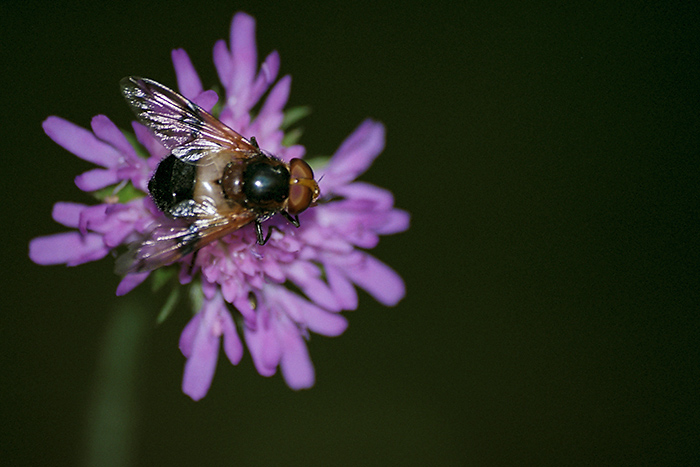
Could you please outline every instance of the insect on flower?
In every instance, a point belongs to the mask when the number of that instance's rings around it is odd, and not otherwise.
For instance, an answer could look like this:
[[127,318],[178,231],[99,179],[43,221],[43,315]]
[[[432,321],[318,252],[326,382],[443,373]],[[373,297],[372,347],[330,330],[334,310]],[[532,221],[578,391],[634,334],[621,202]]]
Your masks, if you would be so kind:
[[[117,258],[116,272],[123,274],[115,293],[124,296],[152,276],[154,288],[173,282],[170,296],[158,316],[159,322],[167,317],[184,286],[192,300],[194,314],[180,335],[179,348],[186,359],[181,390],[195,401],[205,397],[212,383],[221,349],[233,366],[242,360],[245,346],[258,373],[268,378],[279,371],[290,389],[307,389],[315,384],[315,372],[307,344],[312,335],[339,336],[349,324],[342,312],[359,308],[358,286],[386,306],[395,306],[405,295],[405,282],[392,268],[365,251],[375,247],[382,236],[405,231],[410,224],[410,213],[395,207],[392,192],[357,179],[384,149],[385,129],[381,123],[367,118],[327,157],[319,158],[316,176],[304,159],[307,148],[297,143],[301,128],[290,128],[306,111],[286,108],[292,81],[288,74],[278,79],[281,58],[275,50],[258,63],[254,19],[241,11],[232,17],[230,41],[217,41],[212,52],[221,87],[219,93],[205,89],[189,57],[182,48],[171,51],[180,94],[146,78],[128,77],[120,82],[123,93],[139,120],[132,132],[122,130],[104,114],[93,117],[88,130],[54,115],[41,124],[49,137],[65,149],[95,166],[74,178],[77,188],[96,197],[98,204],[56,201],[51,217],[69,230],[35,238],[29,243],[29,256],[36,264],[76,266],[127,250]],[[268,221],[280,235],[264,231],[262,223]],[[162,274],[149,273],[172,263],[174,267]],[[277,213],[288,221],[273,222]],[[259,148],[253,134],[270,153]],[[208,110],[220,102],[218,113]]]
[[311,168],[304,160],[296,158],[287,163],[259,148],[254,137],[247,139],[183,96],[152,80],[131,76],[120,81],[122,92],[140,122],[147,126],[171,153],[159,163],[148,184],[148,190],[155,204],[170,219],[151,229],[143,240],[135,244],[117,261],[117,271],[122,274],[146,272],[171,263],[252,222],[255,224],[257,243],[263,246],[270,237],[271,229],[264,235],[261,223],[279,212],[294,226],[299,227],[298,214],[316,202],[321,193]]

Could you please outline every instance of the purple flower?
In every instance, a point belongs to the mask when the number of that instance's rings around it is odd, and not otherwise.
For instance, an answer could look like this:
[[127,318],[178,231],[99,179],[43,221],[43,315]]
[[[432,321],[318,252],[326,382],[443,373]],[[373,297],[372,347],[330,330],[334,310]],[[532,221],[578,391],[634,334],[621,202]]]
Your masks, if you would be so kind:
[[[317,205],[301,213],[299,229],[275,217],[266,222],[276,227],[265,246],[256,245],[256,232],[251,224],[201,248],[194,261],[185,258],[163,269],[179,268],[179,283],[194,290],[201,298],[195,314],[182,333],[179,345],[186,360],[182,390],[196,401],[205,396],[211,384],[221,343],[230,362],[236,366],[243,354],[240,330],[258,373],[271,377],[279,367],[285,380],[292,389],[311,388],[316,377],[306,344],[311,332],[328,336],[339,336],[347,327],[347,319],[338,312],[358,308],[357,285],[385,305],[394,306],[405,294],[404,282],[392,269],[364,251],[377,245],[379,237],[408,229],[409,213],[395,208],[392,194],[384,189],[356,180],[382,151],[384,144],[384,126],[367,119],[347,138],[326,164],[314,167],[322,194]],[[49,117],[42,126],[49,137],[76,156],[101,166],[75,178],[78,189],[95,194],[101,203],[93,206],[64,202],[54,205],[53,220],[73,230],[31,240],[29,257],[39,265],[64,264],[71,266],[103,258],[109,253],[142,237],[153,225],[163,221],[163,215],[147,195],[147,183],[158,162],[169,153],[142,124],[133,123],[134,137],[130,140],[105,116],[94,117],[90,131],[57,117]],[[214,62],[225,93],[218,116],[220,120],[246,137],[255,136],[260,147],[286,161],[304,156],[305,148],[285,140],[284,110],[292,82],[288,75],[277,80],[280,62],[276,51],[267,56],[258,70],[254,19],[240,12],[233,17],[229,46],[222,40],[214,45]],[[209,111],[219,100],[215,92],[205,90],[185,50],[174,50],[172,56],[180,93]],[[117,295],[126,294],[149,276],[149,272],[126,275],[117,288]]]

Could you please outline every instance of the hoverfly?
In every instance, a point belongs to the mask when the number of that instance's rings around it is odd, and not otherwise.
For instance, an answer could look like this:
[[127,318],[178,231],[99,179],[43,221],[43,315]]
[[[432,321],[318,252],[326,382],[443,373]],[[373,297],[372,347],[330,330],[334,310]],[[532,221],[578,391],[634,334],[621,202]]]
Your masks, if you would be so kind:
[[117,260],[117,273],[147,272],[171,263],[250,223],[255,223],[257,243],[263,246],[270,237],[271,229],[263,236],[262,222],[280,212],[294,226],[299,227],[298,215],[317,201],[320,191],[311,167],[302,159],[293,159],[288,163],[261,150],[254,137],[248,140],[187,98],[152,80],[133,76],[122,79],[120,83],[122,92],[140,122],[149,128],[171,152],[158,165],[148,184],[149,193],[156,205],[168,219],[151,230],[141,242],[133,245],[128,253]]

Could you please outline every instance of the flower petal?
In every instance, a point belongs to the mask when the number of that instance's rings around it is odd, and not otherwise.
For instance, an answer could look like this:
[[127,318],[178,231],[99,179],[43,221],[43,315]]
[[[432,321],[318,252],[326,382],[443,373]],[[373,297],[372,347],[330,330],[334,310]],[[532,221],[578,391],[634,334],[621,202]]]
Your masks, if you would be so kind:
[[[137,122],[133,122],[132,126],[138,142],[145,148],[148,153],[152,155],[152,159],[158,161],[166,157],[169,152],[147,127]],[[155,162],[151,168],[155,168]]]
[[288,386],[294,390],[299,390],[309,388],[313,386],[315,382],[315,371],[313,365],[309,356],[307,346],[295,328],[290,325],[285,329],[284,338],[284,351],[281,357],[280,365],[283,377]]
[[362,253],[362,259],[356,266],[347,268],[348,275],[355,283],[366,291],[382,304],[389,306],[394,306],[405,296],[405,285],[402,279],[395,271],[385,264],[373,257],[369,255]]
[[38,264],[45,265],[65,264],[68,266],[73,266],[100,259],[107,255],[109,249],[104,246],[101,235],[90,233],[86,235],[82,235],[74,231],[35,238],[30,241],[29,248],[29,256],[31,260]]
[[332,337],[339,336],[347,329],[348,323],[346,318],[340,314],[327,311],[320,308],[304,300],[299,301],[307,303],[300,303],[300,313],[304,322],[310,331],[322,335]]
[[219,96],[215,91],[211,90],[201,92],[197,97],[196,96],[193,100],[195,103],[209,112],[211,112],[213,108],[219,100]]
[[340,311],[341,307],[327,284],[319,278],[320,274],[318,267],[308,262],[298,260],[286,266],[285,270],[287,277],[299,287],[304,293],[309,298],[320,306],[332,311]]
[[392,209],[394,202],[393,194],[389,191],[383,188],[364,182],[354,182],[347,185],[337,188],[335,193],[350,200],[365,200],[372,201],[374,210],[387,210]]
[[88,231],[88,229],[99,233],[103,233],[102,228],[104,228],[107,220],[106,214],[108,205],[104,204],[85,207],[80,213],[78,223],[78,229],[84,236]]
[[136,152],[124,135],[114,123],[105,115],[96,115],[91,121],[91,127],[95,135],[101,140],[109,144],[119,151],[121,155],[128,158],[131,162],[135,162],[137,158]]
[[179,341],[179,347],[183,355],[188,359],[191,355],[193,350],[194,340],[198,330],[204,314],[199,312],[191,318],[181,333]]
[[52,212],[52,218],[57,222],[67,227],[77,228],[79,225],[81,213],[89,206],[79,203],[65,202],[58,202],[54,204]]
[[231,54],[234,67],[231,74],[231,88],[227,91],[234,96],[239,96],[248,93],[255,74],[257,63],[257,49],[255,37],[255,20],[250,16],[244,13],[238,12],[234,17],[232,21],[230,37]]
[[[289,319],[296,324],[295,328],[303,329],[307,328],[313,332],[323,335],[330,336],[336,336],[342,334],[347,327],[347,321],[342,315],[325,310],[314,303],[309,301],[295,293],[290,291],[282,286],[275,286],[271,303],[275,307],[284,311]],[[272,287],[268,289],[268,294]]]
[[237,333],[235,325],[231,316],[225,306],[219,316],[223,334],[223,346],[226,356],[233,365],[237,365],[241,361],[243,354],[243,345]]
[[[263,135],[259,139],[264,142],[263,136],[271,134],[278,130],[280,134],[280,142],[283,134],[279,129],[283,119],[283,115],[282,111],[287,102],[291,87],[291,78],[288,74],[277,82],[270,92],[254,122],[252,124],[250,129],[251,133],[255,133],[257,139],[258,135]],[[264,146],[269,148],[269,143]]]
[[324,268],[328,283],[341,306],[341,309],[348,310],[355,310],[358,305],[358,297],[355,289],[351,282],[347,280],[345,275],[336,267],[329,263],[324,263]]
[[257,102],[273,82],[276,78],[280,67],[280,59],[279,55],[276,51],[272,51],[265,59],[261,67],[251,90],[251,98],[252,102]]
[[[134,226],[132,223],[110,222],[110,224],[116,224],[114,225],[110,225],[111,228],[103,232],[104,235],[103,240],[105,245],[111,248],[115,248],[126,242],[126,240],[134,231]],[[114,221],[116,219],[110,219],[110,221]]]
[[376,228],[376,232],[380,235],[389,235],[405,231],[409,228],[410,222],[410,214],[406,211],[399,209],[393,209],[385,216],[383,224]]
[[120,181],[117,171],[110,169],[93,169],[75,177],[74,181],[77,187],[83,191],[88,192],[95,191],[117,183]]
[[274,375],[282,354],[281,344],[273,327],[278,324],[275,320],[268,319],[269,315],[266,309],[259,307],[256,314],[257,321],[255,329],[246,326],[244,329],[244,337],[248,348],[251,354],[252,359],[258,373],[267,377]]
[[219,306],[218,300],[205,302],[200,313],[202,317],[197,324],[185,366],[182,385],[182,391],[196,401],[204,397],[208,391],[214,375],[218,358],[219,346],[219,335],[217,331]]
[[179,90],[181,94],[191,100],[193,100],[201,93],[203,89],[201,81],[188,55],[184,49],[175,49],[171,51],[171,56],[175,70]]
[[243,317],[246,322],[246,325],[251,329],[255,329],[257,326],[256,318],[257,320],[257,315],[255,311],[251,305],[247,294],[244,296],[240,295],[229,302],[233,304],[234,306]]
[[344,141],[326,166],[324,176],[319,182],[322,192],[332,192],[335,188],[348,183],[353,180],[367,169],[384,148],[385,130],[383,124],[367,119]]
[[228,81],[232,68],[231,57],[227,46],[225,40],[220,40],[215,43],[213,50],[213,60],[220,82],[223,84],[224,88],[228,88]]
[[93,133],[70,122],[59,117],[51,116],[46,119],[42,125],[45,132],[52,140],[70,152],[87,161],[106,167],[110,167],[115,166],[119,162],[121,155],[115,148],[96,138]]
[[117,288],[116,293],[117,296],[122,296],[128,293],[142,283],[150,274],[150,272],[144,272],[142,273],[128,274],[121,280]]

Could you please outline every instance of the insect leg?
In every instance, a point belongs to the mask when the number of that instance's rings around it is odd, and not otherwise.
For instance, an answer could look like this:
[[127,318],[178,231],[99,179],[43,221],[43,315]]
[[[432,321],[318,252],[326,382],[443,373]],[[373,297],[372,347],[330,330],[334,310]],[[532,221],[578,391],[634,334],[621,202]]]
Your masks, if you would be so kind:
[[263,237],[262,221],[258,218],[259,219],[255,219],[255,225],[257,241],[258,245],[265,245],[271,236],[272,228],[269,228],[266,236]]
[[298,215],[293,217],[287,212],[285,211],[281,211],[281,214],[293,225],[298,228],[300,225],[298,217]]
[[189,275],[192,275],[195,267],[196,260],[199,250],[195,250],[190,261],[189,270]]

